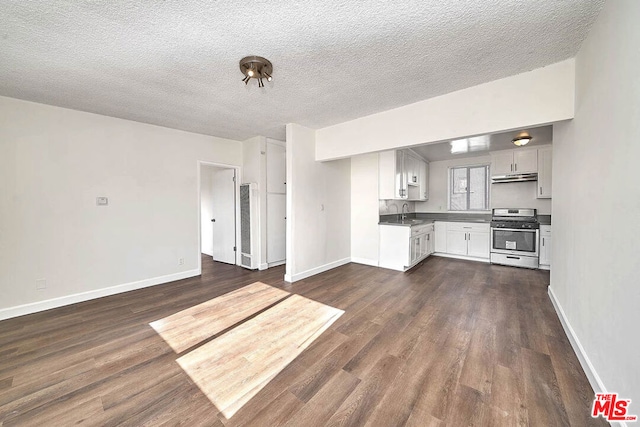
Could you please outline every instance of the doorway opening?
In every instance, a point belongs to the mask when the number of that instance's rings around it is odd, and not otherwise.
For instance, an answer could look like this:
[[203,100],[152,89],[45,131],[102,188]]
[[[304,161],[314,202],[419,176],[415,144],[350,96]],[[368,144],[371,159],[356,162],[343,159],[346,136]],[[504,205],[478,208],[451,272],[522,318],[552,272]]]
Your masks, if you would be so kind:
[[199,210],[199,232],[200,250],[202,254],[212,257],[213,261],[236,265],[239,264],[239,252],[238,248],[239,238],[239,196],[238,192],[239,168],[230,166],[204,162],[198,162]]

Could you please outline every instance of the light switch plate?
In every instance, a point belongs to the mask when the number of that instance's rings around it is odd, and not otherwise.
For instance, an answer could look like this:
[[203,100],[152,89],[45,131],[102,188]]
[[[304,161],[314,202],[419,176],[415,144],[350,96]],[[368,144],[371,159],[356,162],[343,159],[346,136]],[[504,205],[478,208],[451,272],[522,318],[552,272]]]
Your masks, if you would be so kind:
[[97,197],[96,200],[96,205],[99,206],[107,206],[108,204],[108,198],[106,197]]

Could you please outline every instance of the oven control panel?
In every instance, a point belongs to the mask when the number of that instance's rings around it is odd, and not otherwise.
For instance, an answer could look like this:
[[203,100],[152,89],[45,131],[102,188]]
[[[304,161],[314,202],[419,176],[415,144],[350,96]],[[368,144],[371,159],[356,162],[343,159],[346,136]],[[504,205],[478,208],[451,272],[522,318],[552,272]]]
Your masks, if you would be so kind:
[[506,221],[491,221],[491,228],[518,229],[539,229],[539,223],[537,222],[513,221],[512,222]]

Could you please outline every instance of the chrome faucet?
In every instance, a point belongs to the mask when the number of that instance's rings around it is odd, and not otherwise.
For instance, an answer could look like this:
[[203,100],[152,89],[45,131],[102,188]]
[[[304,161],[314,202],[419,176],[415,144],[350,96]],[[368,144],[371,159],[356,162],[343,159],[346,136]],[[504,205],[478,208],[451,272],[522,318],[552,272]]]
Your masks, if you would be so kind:
[[[406,214],[407,213],[409,212],[409,208],[407,203],[404,203],[402,206],[402,210],[401,219],[404,220],[406,219]],[[405,207],[406,209],[406,213],[405,212]]]

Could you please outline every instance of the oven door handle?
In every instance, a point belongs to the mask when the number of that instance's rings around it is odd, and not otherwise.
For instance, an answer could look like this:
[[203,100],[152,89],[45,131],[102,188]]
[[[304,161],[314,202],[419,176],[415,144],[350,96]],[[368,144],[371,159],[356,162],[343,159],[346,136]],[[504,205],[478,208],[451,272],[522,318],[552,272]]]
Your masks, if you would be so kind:
[[507,231],[526,232],[530,232],[535,233],[535,232],[540,229],[519,229],[503,228],[491,227],[491,230],[494,231]]

